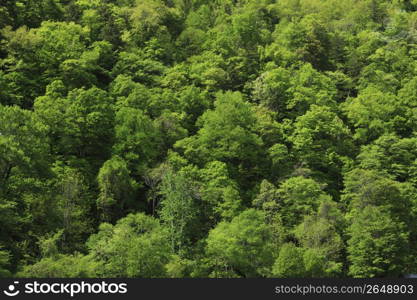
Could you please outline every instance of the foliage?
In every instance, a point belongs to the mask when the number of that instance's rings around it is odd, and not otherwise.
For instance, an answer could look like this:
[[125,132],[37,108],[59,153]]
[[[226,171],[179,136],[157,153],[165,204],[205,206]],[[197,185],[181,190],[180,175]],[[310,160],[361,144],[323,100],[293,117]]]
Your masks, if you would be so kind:
[[229,222],[221,222],[208,234],[206,251],[208,256],[212,258],[215,267],[214,276],[221,276],[222,272],[227,271],[231,271],[243,277],[252,277],[269,274],[268,269],[272,262],[273,258],[271,239],[271,234],[267,226],[264,222],[264,214],[253,209],[250,209],[243,212]]
[[391,219],[388,213],[378,207],[368,206],[356,216],[348,230],[350,237],[347,248],[349,255],[348,257],[351,263],[349,270],[349,275],[356,277],[372,277],[397,276],[401,274],[405,268],[408,257],[407,256],[408,243],[407,242],[408,234],[404,227],[404,224]]
[[0,277],[386,277],[417,273],[417,53],[417,0],[114,0],[19,0],[0,3]]

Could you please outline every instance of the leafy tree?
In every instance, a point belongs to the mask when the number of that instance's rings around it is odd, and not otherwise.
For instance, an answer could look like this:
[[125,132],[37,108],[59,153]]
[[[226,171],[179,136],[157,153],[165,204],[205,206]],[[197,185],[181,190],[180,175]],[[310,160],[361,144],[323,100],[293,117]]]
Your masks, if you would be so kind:
[[117,61],[114,66],[111,75],[116,78],[119,75],[131,76],[134,81],[137,82],[149,85],[155,85],[159,81],[159,77],[162,75],[166,68],[159,60],[155,60],[152,56],[148,55],[143,49],[137,48],[130,51],[124,51],[120,52],[118,56]]
[[287,228],[285,228],[283,222],[281,201],[280,194],[279,190],[272,184],[266,180],[263,180],[260,185],[259,192],[253,200],[252,203],[255,208],[259,209],[265,213],[266,221],[270,227],[272,234],[273,244],[277,251],[280,247],[284,243],[288,235]]
[[230,222],[221,222],[210,232],[207,241],[206,253],[211,258],[214,268],[212,275],[217,276],[226,275],[231,271],[242,277],[255,277],[269,274],[269,269],[273,261],[273,250],[271,242],[271,233],[269,228],[264,221],[265,217],[263,213],[254,209],[248,209],[236,217]]
[[329,264],[325,256],[320,251],[315,249],[309,248],[304,251],[303,260],[305,271],[305,277],[319,278],[322,277],[330,277],[329,274],[334,276],[336,274],[332,274],[332,272],[336,273],[340,272],[340,268],[341,264],[336,264],[331,267],[330,270],[327,268]]
[[339,190],[342,183],[341,173],[344,168],[350,166],[351,161],[351,157],[354,153],[355,149],[352,142],[350,130],[339,116],[329,108],[325,106],[312,105],[310,109],[305,115],[298,117],[294,125],[294,131],[290,139],[292,142],[300,160],[306,163],[308,167],[312,170],[317,177],[329,184],[328,190],[337,197],[337,190]]
[[87,181],[80,173],[73,169],[66,167],[55,165],[53,169],[55,176],[53,180],[55,196],[53,198],[54,204],[51,203],[49,209],[55,206],[55,215],[53,219],[58,220],[58,228],[62,228],[62,235],[60,241],[60,250],[71,254],[75,249],[80,251],[84,249],[84,242],[88,235],[92,233],[91,227],[92,221],[89,215],[93,206],[93,202],[89,194]]
[[346,175],[345,184],[346,185],[343,198],[350,206],[350,216],[353,217],[359,212],[368,206],[376,206],[391,213],[391,217],[395,220],[397,219],[409,225],[410,219],[410,210],[411,200],[404,191],[403,185],[373,170],[354,169]]
[[94,273],[102,277],[143,277],[147,278],[154,277],[165,277],[166,273],[165,266],[169,261],[171,254],[171,249],[167,233],[157,220],[151,217],[138,213],[140,214],[131,214],[126,217],[121,219],[113,226],[107,223],[101,223],[99,233],[91,236],[87,243],[90,250],[89,255],[90,259],[97,264]]
[[272,268],[272,276],[280,278],[297,278],[305,276],[306,272],[303,260],[303,250],[297,247],[291,243],[287,243],[282,246],[279,252],[278,258],[276,260]]
[[158,155],[157,148],[159,141],[159,133],[150,118],[140,110],[132,108],[121,108],[116,114],[115,139],[115,143],[113,147],[113,152],[117,155],[121,156],[128,164],[128,169],[132,171],[136,175],[141,174],[146,167],[150,166]]
[[233,179],[239,171],[241,179],[247,181],[256,176],[260,166],[259,165],[262,160],[262,139],[254,132],[253,127],[256,121],[250,104],[244,101],[241,94],[228,92],[224,94],[218,94],[215,104],[215,109],[207,111],[199,120],[200,129],[196,135],[190,137],[177,142],[175,146],[182,151],[187,159],[200,165],[215,160],[225,162],[231,170],[231,175]]
[[97,201],[97,205],[102,212],[104,221],[110,221],[115,219],[130,207],[133,207],[135,192],[139,185],[131,178],[125,161],[119,157],[116,156],[104,163],[98,174],[98,182],[100,190],[99,197]]
[[264,2],[249,2],[238,10],[234,10],[234,13],[230,15],[221,13],[216,20],[223,18],[221,23],[213,27],[209,32],[209,37],[203,46],[210,46],[210,48],[221,54],[224,59],[227,59],[227,72],[233,85],[238,88],[244,88],[244,83],[255,77],[259,70],[259,48],[266,44],[270,40],[271,33],[268,29],[266,9]]
[[177,255],[173,255],[170,262],[165,266],[166,270],[166,272],[169,278],[183,278],[190,277],[195,267],[196,262],[188,259],[181,258],[181,257]]
[[306,250],[304,254],[304,260],[306,271],[311,273],[309,276],[316,277],[326,277],[339,275],[342,271],[342,266],[344,243],[339,231],[343,223],[342,215],[333,202],[329,201],[324,201],[320,206],[316,215],[309,216],[305,216],[303,222],[295,229],[295,235],[301,244]]
[[226,86],[230,76],[226,69],[226,62],[222,56],[214,52],[209,51],[205,51],[198,55],[194,55],[188,59],[189,65],[186,66],[187,74],[189,78],[196,86],[201,87],[205,87],[210,91],[215,91]]
[[402,139],[397,136],[392,134],[383,135],[371,144],[363,146],[361,152],[358,156],[358,160],[360,164],[361,168],[377,170],[382,173],[386,172],[394,177],[398,181],[402,182],[407,181],[415,184],[415,166],[416,160],[414,152],[416,140],[415,138],[406,138]]
[[55,258],[49,257],[41,259],[40,261],[33,265],[28,265],[23,268],[23,270],[17,273],[17,278],[68,278],[91,277],[96,277],[95,268],[97,267],[95,263],[90,261],[87,257],[80,254],[70,255],[62,255],[62,254]]
[[301,216],[306,216],[312,214],[318,207],[321,201],[328,200],[330,197],[323,192],[323,186],[312,179],[298,176],[289,179],[283,182],[277,191],[279,202],[280,211],[285,225],[291,227],[299,224],[301,220]]
[[209,108],[211,104],[206,92],[201,91],[201,89],[194,86],[188,86],[181,90],[180,97],[179,101],[180,111],[186,113],[186,119],[184,120],[185,126],[190,132],[195,133],[195,125],[199,117],[203,114],[205,110]]
[[366,277],[398,276],[406,270],[407,261],[408,240],[408,232],[404,229],[404,224],[394,220],[390,217],[389,213],[378,207],[372,206],[368,206],[356,214],[348,231],[350,237],[347,248],[349,256],[348,257],[350,262],[349,271],[349,275],[356,277]]
[[88,89],[75,89],[71,91],[66,95],[65,88],[62,81],[56,81],[48,86],[45,96],[36,99],[35,106],[35,112],[49,127],[49,135],[55,143],[51,146],[55,154],[62,155],[68,160],[79,167],[81,161],[85,161],[94,169],[98,169],[102,163],[109,156],[111,145],[109,145],[113,139],[113,131],[114,121],[112,101],[108,96],[106,92],[95,87]]
[[336,93],[336,86],[332,79],[316,70],[309,64],[303,64],[301,67],[294,70],[281,67],[277,67],[267,70],[258,77],[253,83],[253,98],[268,107],[272,110],[278,112],[279,119],[289,118],[293,119],[306,113],[313,104],[335,108],[336,104],[334,100]]
[[76,59],[68,59],[61,63],[59,69],[62,79],[66,82],[66,86],[75,88],[80,87],[89,87],[93,86],[106,87],[110,80],[110,72],[114,59],[112,51],[112,46],[110,43],[103,41],[95,42]]
[[254,198],[253,202],[253,206],[266,212],[268,217],[269,217],[280,210],[280,197],[279,192],[276,186],[266,180],[263,180],[260,185],[259,191],[258,195]]
[[215,16],[208,5],[204,4],[197,9],[193,10],[188,13],[184,22],[185,25],[184,28],[176,40],[176,46],[183,50],[178,52],[180,57],[186,59],[186,58],[202,51],[204,43],[207,38],[207,32],[210,28],[214,26],[215,22]]
[[214,211],[214,218],[217,219],[229,220],[238,215],[242,207],[241,199],[236,182],[230,178],[226,164],[218,161],[214,161],[207,164],[205,168],[201,170],[202,183],[203,183],[201,191],[200,189],[201,196],[201,200],[206,202],[211,206]]
[[181,253],[190,241],[197,221],[198,211],[198,206],[196,202],[196,196],[194,195],[193,186],[189,184],[184,176],[180,174],[176,174],[169,170],[168,172],[164,177],[161,184],[160,191],[162,197],[160,205],[160,216],[169,233],[168,238],[172,251]]
[[328,60],[329,56],[330,42],[330,38],[326,28],[318,19],[314,14],[311,14],[306,16],[299,21],[295,21],[288,24],[282,23],[286,26],[282,30],[278,27],[275,34],[275,40],[281,44],[285,49],[285,51],[292,52],[295,59],[311,63],[316,69],[323,70],[327,70],[331,68],[330,64]]
[[388,133],[393,131],[395,127],[395,123],[398,122],[398,107],[396,104],[397,100],[396,96],[389,93],[385,93],[373,87],[369,87],[361,92],[357,98],[348,99],[344,106],[348,117],[354,125],[356,130],[354,137],[361,141],[366,142],[377,138],[383,134]]
[[11,180],[21,176],[26,177],[37,177],[44,178],[49,174],[48,161],[48,140],[47,133],[48,127],[44,125],[34,113],[20,108],[16,106],[0,106],[0,177],[2,188],[0,195],[6,195],[8,190],[8,186],[12,187]]

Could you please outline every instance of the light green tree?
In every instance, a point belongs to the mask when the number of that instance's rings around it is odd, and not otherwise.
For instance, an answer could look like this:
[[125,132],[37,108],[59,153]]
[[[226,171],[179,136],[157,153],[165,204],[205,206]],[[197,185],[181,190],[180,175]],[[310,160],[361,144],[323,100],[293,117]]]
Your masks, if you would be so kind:
[[211,276],[229,276],[230,272],[242,277],[252,277],[265,276],[269,274],[274,257],[272,241],[272,235],[269,227],[265,222],[265,214],[254,209],[248,209],[233,219],[229,222],[221,222],[210,232],[207,240],[206,253],[214,269]]
[[349,237],[348,244],[349,272],[349,276],[366,278],[373,277],[398,276],[403,273],[406,268],[408,256],[408,234],[403,223],[399,222],[392,218],[384,209],[374,206],[368,206],[356,214],[348,230]]

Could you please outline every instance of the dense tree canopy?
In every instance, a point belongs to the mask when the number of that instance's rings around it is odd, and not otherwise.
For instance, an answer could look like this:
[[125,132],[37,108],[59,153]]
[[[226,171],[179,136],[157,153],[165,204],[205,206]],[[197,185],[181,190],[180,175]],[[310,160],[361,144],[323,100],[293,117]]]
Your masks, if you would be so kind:
[[19,0],[0,3],[0,277],[389,277],[417,272],[417,1],[397,0],[215,0]]

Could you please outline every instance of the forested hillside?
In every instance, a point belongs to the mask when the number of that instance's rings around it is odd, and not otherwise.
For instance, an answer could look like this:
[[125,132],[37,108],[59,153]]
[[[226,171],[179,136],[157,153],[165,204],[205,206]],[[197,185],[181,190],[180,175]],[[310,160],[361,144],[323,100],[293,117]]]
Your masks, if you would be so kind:
[[0,3],[0,277],[389,277],[417,272],[417,0],[19,0]]

